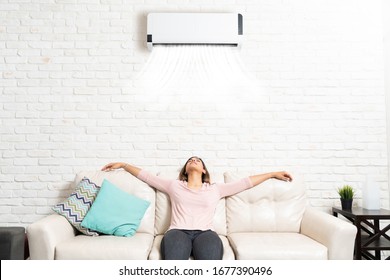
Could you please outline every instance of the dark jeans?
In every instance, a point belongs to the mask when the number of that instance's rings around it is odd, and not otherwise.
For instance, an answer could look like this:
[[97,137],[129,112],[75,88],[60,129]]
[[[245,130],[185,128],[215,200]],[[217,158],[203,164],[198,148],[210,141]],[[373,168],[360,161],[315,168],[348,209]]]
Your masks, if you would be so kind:
[[161,243],[161,248],[162,258],[166,260],[188,260],[191,255],[197,260],[221,260],[223,255],[223,247],[222,242],[218,235],[214,231],[208,230],[204,231],[198,230],[187,230],[171,229],[165,233]]

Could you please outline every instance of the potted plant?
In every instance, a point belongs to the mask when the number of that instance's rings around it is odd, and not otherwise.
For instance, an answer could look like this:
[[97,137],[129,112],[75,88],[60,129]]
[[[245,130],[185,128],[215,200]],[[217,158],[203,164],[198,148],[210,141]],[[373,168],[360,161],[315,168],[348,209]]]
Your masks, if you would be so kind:
[[338,189],[338,194],[340,195],[341,205],[343,210],[351,210],[352,206],[353,199],[355,194],[355,192],[354,188],[349,185],[344,185],[344,186]]

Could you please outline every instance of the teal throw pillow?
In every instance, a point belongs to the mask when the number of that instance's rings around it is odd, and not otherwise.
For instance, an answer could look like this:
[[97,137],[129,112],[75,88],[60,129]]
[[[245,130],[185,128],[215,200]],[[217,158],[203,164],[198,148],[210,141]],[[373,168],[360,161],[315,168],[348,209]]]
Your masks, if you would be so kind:
[[81,224],[82,226],[105,234],[119,236],[133,236],[136,232],[143,217],[150,203],[150,202],[143,200],[122,190],[107,180],[104,180],[100,190],[93,204],[84,218]]

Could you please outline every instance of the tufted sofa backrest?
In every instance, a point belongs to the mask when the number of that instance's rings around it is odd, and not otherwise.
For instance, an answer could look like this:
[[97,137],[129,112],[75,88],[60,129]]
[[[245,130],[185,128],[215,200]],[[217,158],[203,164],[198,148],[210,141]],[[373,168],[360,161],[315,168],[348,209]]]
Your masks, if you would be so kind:
[[[276,180],[269,180],[253,188],[232,196],[220,200],[214,216],[214,227],[217,233],[223,235],[238,232],[257,232],[261,231],[270,232],[274,231],[283,232],[299,232],[301,221],[306,204],[305,187],[296,177],[292,183],[288,183]],[[144,216],[137,232],[147,233],[155,235],[165,233],[169,227],[171,216],[171,207],[169,198],[166,194],[156,190],[123,170],[110,171],[112,172],[94,171],[82,171],[77,174],[74,181],[74,187],[85,176],[100,186],[105,178],[106,179],[125,191],[138,197],[151,202]],[[213,182],[223,182],[228,183],[250,175],[249,173],[243,173],[227,172],[223,175],[213,174],[212,178]],[[157,176],[163,176],[166,178],[177,179],[179,171],[160,172]]]
[[[285,182],[274,179],[268,180],[261,184],[250,189],[226,198],[227,234],[241,232],[299,232],[301,221],[306,205],[305,187],[299,178],[294,178],[293,182]],[[224,177],[226,183],[232,182],[250,175],[249,173],[243,173],[225,172]]]
[[77,174],[73,183],[75,188],[77,183],[81,181],[84,176],[88,178],[97,185],[101,186],[104,179],[106,179],[121,189],[133,195],[150,202],[150,204],[141,222],[137,232],[145,233],[154,234],[155,209],[155,205],[156,197],[155,190],[149,186],[133,176],[127,172],[122,170],[117,170],[115,171],[106,172],[102,171],[82,171]]

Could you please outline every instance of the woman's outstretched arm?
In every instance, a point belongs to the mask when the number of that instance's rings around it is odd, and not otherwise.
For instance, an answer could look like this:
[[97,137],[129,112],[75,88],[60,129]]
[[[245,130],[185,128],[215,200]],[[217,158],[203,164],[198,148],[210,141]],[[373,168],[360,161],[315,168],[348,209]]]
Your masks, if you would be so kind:
[[245,190],[256,186],[260,184],[269,179],[273,178],[284,181],[292,181],[292,176],[288,173],[284,171],[274,172],[261,174],[250,176],[234,182],[221,184],[217,184],[217,188],[219,189],[220,195],[222,197],[233,195]]
[[284,181],[292,181],[292,176],[288,173],[284,171],[281,171],[277,172],[273,172],[256,175],[251,176],[249,177],[253,187],[269,179],[275,178],[276,179]]
[[121,162],[113,162],[115,163],[110,163],[106,165],[102,168],[102,171],[111,171],[117,169],[122,168],[137,178],[141,170],[140,168],[133,166],[127,163]]
[[159,190],[164,192],[168,192],[170,186],[174,180],[167,179],[157,176],[156,176],[137,167],[123,162],[113,162],[115,163],[110,163],[104,166],[101,170],[104,171],[110,171],[121,168],[128,172],[137,178],[149,185]]

